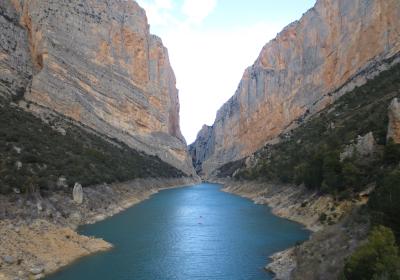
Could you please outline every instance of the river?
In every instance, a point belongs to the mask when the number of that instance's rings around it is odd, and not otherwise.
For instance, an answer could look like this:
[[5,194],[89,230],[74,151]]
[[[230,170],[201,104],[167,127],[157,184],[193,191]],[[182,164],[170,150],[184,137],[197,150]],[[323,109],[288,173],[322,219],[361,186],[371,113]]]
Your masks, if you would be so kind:
[[190,187],[164,190],[128,210],[96,224],[83,226],[78,230],[82,234],[100,237],[112,243],[115,247],[110,251],[83,258],[45,279],[52,280],[163,280],[201,280],[230,280],[269,279],[273,277],[263,269],[270,255],[307,239],[310,233],[300,225],[273,215],[266,205],[256,205],[252,201],[220,190],[221,185],[203,183]]

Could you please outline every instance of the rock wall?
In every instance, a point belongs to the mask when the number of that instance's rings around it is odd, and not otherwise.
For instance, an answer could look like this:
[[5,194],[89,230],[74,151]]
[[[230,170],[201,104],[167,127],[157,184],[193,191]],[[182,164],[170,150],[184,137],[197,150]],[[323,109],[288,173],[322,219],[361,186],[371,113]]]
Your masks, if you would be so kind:
[[214,145],[213,140],[214,140],[213,129],[211,126],[203,125],[202,129],[199,132],[196,138],[196,140],[193,144],[189,145],[189,153],[192,158],[192,162],[196,172],[201,173],[202,162],[214,153],[213,149]]
[[0,97],[7,100],[17,98],[17,95],[23,95],[27,86],[28,86],[32,77],[32,66],[29,48],[28,35],[26,30],[19,24],[18,15],[11,1],[2,1],[0,4],[0,84]]
[[[41,113],[52,112],[62,115],[91,128],[102,134],[121,140],[133,148],[158,156],[165,161],[189,174],[194,174],[185,141],[180,131],[178,91],[175,86],[175,77],[169,62],[168,53],[160,38],[150,34],[145,12],[135,1],[113,0],[83,0],[69,1],[47,0],[3,0],[0,5],[0,24],[7,25],[7,29],[2,29],[1,36],[7,36],[16,47],[8,46],[7,40],[1,40],[0,65],[11,76],[22,67],[32,68],[21,76],[30,82],[20,82],[16,87],[27,89],[24,97],[30,104],[30,110]],[[25,53],[29,54],[28,60]]]
[[245,157],[262,147],[268,141],[272,142],[282,133],[294,127],[303,120],[322,109],[345,93],[362,84],[390,65],[399,61],[400,41],[400,2],[396,0],[374,0],[370,1],[360,0],[318,0],[314,7],[305,13],[301,19],[289,25],[262,49],[261,53],[253,65],[246,70],[235,94],[218,112],[212,130],[210,144],[198,144],[202,139],[195,142],[191,147],[206,147],[210,151],[197,151],[193,154],[210,155],[202,160],[202,171],[208,173],[225,163]]

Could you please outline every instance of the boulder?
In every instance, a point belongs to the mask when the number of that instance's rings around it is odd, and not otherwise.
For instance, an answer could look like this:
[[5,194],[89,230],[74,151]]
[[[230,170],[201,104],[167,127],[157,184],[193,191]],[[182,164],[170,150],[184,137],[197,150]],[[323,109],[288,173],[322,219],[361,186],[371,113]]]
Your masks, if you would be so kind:
[[57,127],[56,130],[57,132],[64,136],[67,134],[66,130],[65,129],[61,127]]
[[391,139],[396,143],[400,143],[400,104],[398,98],[394,98],[390,104],[388,109],[389,125],[388,123],[387,139]]
[[9,264],[14,264],[16,261],[14,257],[13,256],[5,255],[7,256],[3,256],[3,259],[4,263]]
[[71,214],[69,217],[69,221],[73,227],[74,227],[80,224],[82,219],[82,215],[77,211],[72,213]]
[[18,171],[19,170],[21,169],[23,165],[21,161],[17,161],[15,164],[15,165]]
[[356,143],[352,144],[346,146],[344,150],[340,155],[340,160],[342,161],[347,158],[349,158],[353,156],[357,153],[359,155],[363,157],[367,157],[373,155],[376,149],[376,143],[372,132],[370,132],[363,136],[358,136]]
[[73,190],[73,200],[78,204],[82,204],[83,200],[83,192],[82,185],[78,183],[75,183]]
[[39,275],[39,274],[43,273],[44,269],[43,267],[34,267],[29,270],[31,274],[35,275]]
[[62,177],[59,177],[56,184],[58,188],[68,188],[67,180],[64,176],[60,176]]

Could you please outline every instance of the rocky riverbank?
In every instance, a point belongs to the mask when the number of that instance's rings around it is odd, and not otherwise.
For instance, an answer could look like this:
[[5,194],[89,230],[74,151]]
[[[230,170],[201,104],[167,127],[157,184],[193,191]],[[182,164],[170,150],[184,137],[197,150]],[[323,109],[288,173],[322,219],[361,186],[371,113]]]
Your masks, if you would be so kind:
[[40,194],[30,195],[20,194],[0,195],[0,280],[17,279],[39,279],[74,261],[79,258],[90,254],[110,249],[112,245],[104,240],[80,235],[74,230],[80,225],[94,223],[116,214],[147,198],[163,189],[189,185],[199,183],[198,179],[192,178],[175,178],[171,179],[140,179],[129,182],[95,186],[83,188],[83,199],[82,203],[74,201],[71,190],[67,188],[47,193],[44,191]]
[[227,179],[217,179],[212,181],[222,184],[224,191],[232,193],[251,199],[256,203],[269,205],[273,213],[281,217],[295,221],[304,225],[313,232],[308,241],[271,256],[271,263],[266,266],[267,270],[275,274],[275,279],[337,279],[342,269],[345,258],[351,254],[360,242],[365,239],[369,225],[367,220],[359,213],[366,201],[365,196],[360,196],[359,200],[346,200],[338,201],[329,195],[320,195],[316,192],[312,192],[301,186],[283,185],[272,184],[263,182],[245,181],[235,181]]

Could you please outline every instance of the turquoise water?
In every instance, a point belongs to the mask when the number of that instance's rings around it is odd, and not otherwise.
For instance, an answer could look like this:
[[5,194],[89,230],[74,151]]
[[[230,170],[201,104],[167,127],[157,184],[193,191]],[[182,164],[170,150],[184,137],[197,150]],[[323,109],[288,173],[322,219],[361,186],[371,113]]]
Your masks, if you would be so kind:
[[261,205],[255,205],[252,201],[220,191],[220,185],[203,183],[192,187],[165,190],[124,212],[97,224],[80,227],[80,233],[103,238],[116,246],[113,250],[84,258],[46,279],[57,280],[110,280],[142,280],[171,279],[181,280],[196,279],[209,280],[213,279],[226,280],[271,279],[271,275],[263,269],[270,255],[293,245],[308,238],[309,232],[300,225],[272,215],[268,207]]

